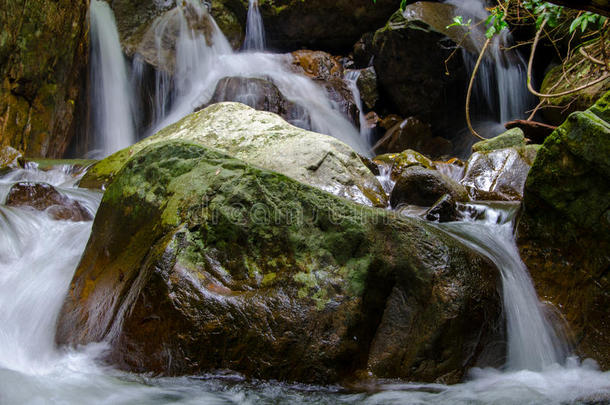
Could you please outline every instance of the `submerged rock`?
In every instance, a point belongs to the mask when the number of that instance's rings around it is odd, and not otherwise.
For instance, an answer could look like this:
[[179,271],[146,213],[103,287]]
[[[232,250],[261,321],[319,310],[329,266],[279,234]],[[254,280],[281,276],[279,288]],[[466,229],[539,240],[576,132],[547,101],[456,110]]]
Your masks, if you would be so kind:
[[297,120],[301,121],[308,116],[303,108],[287,100],[277,87],[272,81],[259,78],[239,77],[227,77],[220,80],[208,105],[214,104],[227,101],[239,102],[258,110],[268,111],[278,115],[289,122]]
[[[187,131],[177,132],[174,127],[174,139],[162,135],[124,163],[105,193],[93,226],[92,235],[73,279],[59,319],[56,338],[59,344],[83,344],[103,340],[110,342],[106,360],[124,370],[169,375],[198,374],[217,369],[231,369],[253,377],[323,383],[330,383],[369,370],[379,377],[397,377],[420,381],[457,382],[468,368],[475,364],[483,348],[497,337],[490,336],[497,328],[501,310],[496,289],[497,273],[490,262],[424,222],[402,217],[391,211],[357,205],[279,174],[261,169],[195,143]],[[182,135],[188,142],[175,140]]]
[[45,211],[53,218],[57,220],[86,221],[93,219],[91,213],[77,201],[59,192],[51,185],[44,183],[21,182],[12,186],[6,198],[5,205],[16,207],[27,206],[39,211]]
[[379,182],[349,146],[332,137],[308,131],[292,126],[278,116],[269,112],[257,111],[245,105],[237,103],[219,103],[192,114],[152,136],[110,156],[92,167],[81,181],[80,186],[94,188],[107,184],[132,155],[150,144],[173,139],[179,139],[218,149],[254,165],[279,172],[302,182],[363,204],[381,206],[387,205],[387,197]]
[[457,208],[456,203],[453,198],[450,194],[446,194],[435,202],[431,208],[427,210],[424,216],[428,221],[445,222],[455,221],[460,218],[460,214]]
[[608,310],[610,303],[608,272],[610,265],[610,166],[608,159],[610,155],[610,93],[606,93],[596,104],[587,111],[573,113],[543,144],[528,176],[525,188],[523,213],[518,228],[518,240],[523,260],[527,264],[540,296],[555,305],[566,319],[574,334],[573,340],[580,355],[596,359],[606,371],[610,366],[610,324],[608,320]]
[[449,195],[454,201],[463,202],[468,200],[468,194],[465,187],[435,170],[428,169],[415,165],[408,168],[401,172],[392,191],[390,198],[391,206],[395,208],[401,205],[414,205],[424,207],[431,207],[438,200],[445,195]]

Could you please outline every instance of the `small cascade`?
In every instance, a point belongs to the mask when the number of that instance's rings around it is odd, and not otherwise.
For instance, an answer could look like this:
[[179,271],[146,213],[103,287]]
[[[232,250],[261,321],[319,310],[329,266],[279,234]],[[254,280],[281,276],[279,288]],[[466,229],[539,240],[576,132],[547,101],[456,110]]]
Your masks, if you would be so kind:
[[372,145],[373,142],[371,129],[367,126],[366,121],[366,116],[364,112],[364,108],[357,83],[361,73],[357,70],[347,70],[345,73],[345,79],[347,83],[352,94],[354,103],[358,109],[359,113],[359,117],[360,135],[368,144]]
[[545,314],[544,307],[539,301],[527,268],[520,258],[518,249],[514,241],[513,223],[519,204],[500,205],[492,206],[480,204],[469,204],[467,212],[463,221],[437,225],[462,242],[493,261],[500,271],[502,280],[503,306],[507,324],[508,345],[506,366],[508,370],[526,370],[541,371],[555,364],[563,364],[569,353],[567,346]]
[[132,112],[131,89],[128,77],[126,63],[122,52],[114,15],[107,2],[99,0],[92,0],[90,6],[91,44],[91,72],[92,94],[91,103],[94,149],[90,154],[97,157],[106,156],[135,143],[134,122]]
[[[257,78],[269,81],[278,88],[284,98],[297,106],[302,113],[288,119],[292,124],[302,128],[333,136],[349,145],[361,154],[370,155],[370,145],[368,140],[360,136],[358,130],[341,111],[338,104],[329,99],[326,90],[309,79],[290,70],[292,56],[258,52],[233,52],[229,43],[205,7],[198,0],[185,0],[154,23],[151,29],[157,44],[157,58],[163,66],[171,66],[173,73],[171,79],[167,73],[157,72],[154,115],[156,119],[148,136],[177,121],[210,102],[220,80],[227,77]],[[176,43],[175,61],[162,45],[173,35]],[[226,101],[246,102],[253,98],[249,86],[244,86],[245,93]]]
[[[527,111],[535,101],[534,97],[527,91],[527,65],[522,56],[516,51],[507,49],[512,45],[512,39],[510,33],[505,30],[496,36],[486,51],[486,55],[477,73],[475,84],[473,91],[472,112],[473,125],[484,137],[493,137],[505,131],[503,124],[510,120],[526,118]],[[488,14],[484,0],[447,0],[446,2],[455,6],[456,10],[455,14],[463,16],[465,20],[472,19],[474,24],[487,18]],[[462,49],[463,58],[466,64],[467,71],[471,73],[474,69],[478,56]]]
[[249,6],[247,18],[246,31],[243,47],[244,50],[249,51],[262,51],[266,48],[265,33],[263,21],[258,4],[258,0],[249,0]]
[[[24,207],[8,207],[3,205],[6,195],[3,191],[0,198],[0,369],[6,368],[26,372],[39,372],[55,362],[60,355],[55,346],[55,323],[74,271],[87,241],[92,221],[78,222],[54,220],[44,212],[37,211]],[[78,179],[68,174],[68,167],[61,167],[47,172],[39,171],[34,165],[22,170],[17,170],[0,179],[0,190],[8,191],[14,183],[20,181],[43,182],[51,184],[59,191],[77,200],[94,213],[101,199],[101,193],[71,188]]]

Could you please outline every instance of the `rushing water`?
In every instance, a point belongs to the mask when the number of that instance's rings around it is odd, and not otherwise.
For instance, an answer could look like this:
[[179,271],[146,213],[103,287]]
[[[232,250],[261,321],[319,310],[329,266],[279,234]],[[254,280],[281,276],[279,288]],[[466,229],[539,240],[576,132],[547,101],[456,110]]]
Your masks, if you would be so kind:
[[[341,111],[340,106],[329,98],[326,90],[310,79],[291,70],[292,56],[252,51],[259,48],[252,48],[247,52],[233,52],[229,43],[205,8],[196,0],[187,0],[154,22],[151,28],[158,43],[159,57],[165,64],[174,66],[174,72],[172,77],[161,71],[157,73],[155,102],[154,100],[156,121],[149,135],[175,122],[199,108],[209,103],[220,80],[226,77],[259,78],[272,82],[287,100],[297,105],[303,114],[288,120],[294,125],[320,133],[327,134],[343,141],[359,152],[366,155],[370,154],[368,141],[361,136],[358,130]],[[176,44],[175,61],[163,60],[169,56],[162,51],[164,38],[171,34],[176,20],[180,21]],[[207,38],[202,31],[193,28],[192,13],[197,13],[196,17],[208,23],[210,28]],[[245,89],[243,94],[238,94],[236,99],[223,101],[233,101],[248,102],[249,90]],[[260,42],[257,36],[261,33],[251,32],[251,41]]]
[[544,312],[544,308],[539,301],[526,267],[520,258],[513,234],[513,219],[519,204],[511,203],[505,210],[481,205],[469,204],[469,211],[463,221],[439,225],[439,226],[470,247],[492,260],[500,270],[502,279],[503,307],[507,324],[508,349],[506,366],[510,370],[541,370],[555,364],[563,364],[569,352],[565,344]]
[[265,50],[265,33],[263,21],[259,8],[258,0],[249,0],[249,6],[247,18],[246,31],[243,47],[244,50],[251,51],[261,51]]
[[350,91],[351,91],[354,103],[358,109],[359,115],[360,135],[362,139],[366,140],[367,143],[372,145],[373,141],[372,132],[366,123],[366,116],[364,112],[364,106],[361,97],[357,82],[361,74],[359,70],[347,70],[345,73],[345,79],[349,86]]
[[94,149],[90,154],[94,156],[105,156],[124,148],[134,143],[135,139],[130,83],[128,78],[127,67],[121,48],[113,12],[105,1],[97,0],[92,0],[90,6],[91,46],[91,74],[92,92],[91,103]]

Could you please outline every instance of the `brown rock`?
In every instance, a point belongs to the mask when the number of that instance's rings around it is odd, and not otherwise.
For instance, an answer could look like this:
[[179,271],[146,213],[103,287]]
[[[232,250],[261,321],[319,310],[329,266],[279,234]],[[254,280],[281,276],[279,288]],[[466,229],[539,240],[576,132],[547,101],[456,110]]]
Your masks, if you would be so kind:
[[414,205],[424,207],[429,207],[433,205],[442,197],[447,194],[455,201],[463,202],[468,200],[468,194],[466,190],[462,185],[434,170],[427,169],[419,166],[412,166],[403,171],[397,180],[391,195],[390,200],[391,206],[395,208],[401,205]]
[[23,167],[23,158],[21,152],[9,146],[0,149],[0,175],[7,171],[21,167]]
[[85,124],[83,119],[86,107],[86,96],[82,90],[86,87],[88,47],[87,1],[58,0],[54,1],[36,0],[11,0],[2,2],[2,11],[0,15],[0,25],[2,32],[0,43],[0,146],[10,145],[22,151],[27,156],[62,157],[72,139]]
[[62,194],[49,184],[41,183],[21,182],[12,186],[7,196],[5,204],[8,206],[18,207],[25,206],[41,211],[45,211],[53,218],[57,220],[84,221],[93,219],[91,213],[87,210],[77,201],[67,196]]
[[[373,146],[373,150],[377,153],[394,153],[403,151],[407,149],[412,149],[424,154],[434,157],[439,157],[450,153],[452,149],[452,141],[439,137],[432,136],[431,126],[414,117],[410,117],[395,124],[387,130],[383,137]],[[382,125],[387,125],[395,120],[394,116],[385,119]]]

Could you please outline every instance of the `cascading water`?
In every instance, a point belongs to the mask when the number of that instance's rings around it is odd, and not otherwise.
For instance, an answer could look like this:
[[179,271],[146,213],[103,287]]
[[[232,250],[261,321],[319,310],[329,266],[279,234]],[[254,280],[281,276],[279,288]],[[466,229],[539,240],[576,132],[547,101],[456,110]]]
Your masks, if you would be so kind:
[[463,221],[443,224],[439,226],[470,247],[492,260],[500,270],[502,281],[503,307],[507,323],[508,349],[506,366],[510,370],[541,370],[555,364],[564,362],[568,354],[567,346],[557,334],[551,322],[546,318],[542,305],[539,301],[526,267],[520,258],[513,234],[513,220],[518,208],[517,204],[508,205],[508,209],[471,204],[468,208],[472,211]]
[[344,76],[347,83],[352,94],[354,103],[358,109],[359,115],[360,136],[369,144],[373,142],[371,129],[367,126],[366,121],[366,116],[364,112],[364,108],[357,83],[360,76],[360,71],[356,70],[347,70]]
[[[310,79],[291,71],[289,67],[292,62],[291,56],[257,52],[234,53],[225,37],[204,6],[194,0],[187,0],[155,22],[151,28],[158,41],[157,47],[160,60],[173,67],[172,91],[165,73],[159,73],[157,77],[156,114],[160,118],[149,133],[151,134],[177,121],[199,108],[209,103],[220,80],[226,77],[259,78],[272,82],[287,100],[295,104],[304,115],[290,120],[294,125],[317,132],[330,135],[348,144],[361,154],[370,155],[370,144],[360,134],[358,130],[343,114],[337,104],[330,100],[325,90]],[[167,61],[168,54],[164,52],[162,40],[172,33],[175,21],[179,21],[175,61]],[[248,94],[238,94],[236,99],[227,101],[248,101]],[[201,30],[196,28],[202,24],[206,26],[207,35]]]
[[[489,138],[500,134],[505,131],[503,124],[511,120],[526,118],[527,112],[535,102],[535,98],[529,93],[526,86],[527,80],[527,65],[522,56],[516,50],[508,50],[513,42],[510,33],[505,30],[495,36],[488,48],[477,73],[473,92],[471,113],[474,127],[482,136]],[[446,2],[456,7],[455,15],[463,16],[465,20],[472,19],[474,24],[487,18],[488,14],[485,8],[485,0],[447,0]],[[469,75],[474,69],[478,56],[462,48],[462,53]],[[468,141],[460,148],[466,151],[463,155],[468,155],[471,145],[474,140],[470,135],[463,134]]]
[[92,0],[90,6],[91,44],[91,67],[92,99],[91,103],[92,119],[92,131],[94,139],[94,149],[90,154],[94,156],[105,156],[124,148],[134,143],[135,139],[130,84],[128,77],[126,63],[122,52],[113,12],[105,1],[97,0]]
[[246,35],[244,40],[243,49],[247,51],[263,51],[265,48],[265,32],[262,17],[259,9],[258,0],[249,0],[249,5],[246,28]]

